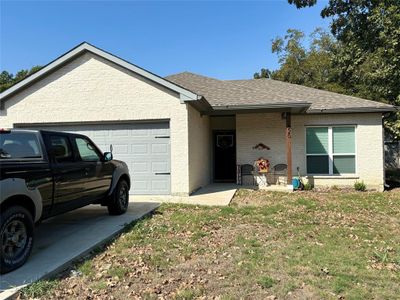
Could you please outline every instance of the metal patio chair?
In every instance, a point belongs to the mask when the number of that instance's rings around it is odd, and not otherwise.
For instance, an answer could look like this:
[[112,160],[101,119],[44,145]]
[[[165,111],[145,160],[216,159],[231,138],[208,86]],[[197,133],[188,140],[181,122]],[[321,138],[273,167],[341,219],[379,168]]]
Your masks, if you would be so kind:
[[250,164],[245,164],[241,165],[241,185],[243,185],[243,177],[246,176],[251,176],[252,178],[252,185],[254,185],[254,166]]
[[283,176],[284,177],[282,181],[283,181],[283,184],[287,184],[287,165],[285,164],[278,164],[274,166],[273,169],[272,175],[273,175],[274,184],[281,184],[281,180]]

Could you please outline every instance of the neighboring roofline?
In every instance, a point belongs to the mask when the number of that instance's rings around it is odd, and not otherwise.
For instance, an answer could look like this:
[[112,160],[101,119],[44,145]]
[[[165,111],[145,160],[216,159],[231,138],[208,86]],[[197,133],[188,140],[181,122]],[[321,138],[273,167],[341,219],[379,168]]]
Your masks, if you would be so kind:
[[397,108],[393,106],[394,107],[387,106],[389,107],[360,107],[346,108],[326,109],[311,109],[307,111],[308,114],[312,114],[331,113],[367,113],[378,112],[382,113],[387,112],[394,112],[398,110]]
[[52,61],[41,69],[22,80],[1,93],[0,94],[0,99],[1,105],[10,97],[25,87],[32,84],[54,70],[65,64],[85,51],[93,53],[101,57],[122,67],[140,75],[141,76],[159,84],[178,93],[182,102],[197,100],[201,99],[201,96],[189,90],[166,79],[133,64],[112,54],[94,46],[86,42],[84,42]]

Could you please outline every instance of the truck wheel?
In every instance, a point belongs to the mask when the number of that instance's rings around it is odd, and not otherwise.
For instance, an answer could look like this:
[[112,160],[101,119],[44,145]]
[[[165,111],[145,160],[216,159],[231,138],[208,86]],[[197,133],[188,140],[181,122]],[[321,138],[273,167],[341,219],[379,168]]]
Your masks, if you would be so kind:
[[124,180],[120,180],[117,185],[113,193],[110,198],[110,201],[108,205],[108,210],[110,215],[120,215],[126,212],[128,207],[129,201],[129,188],[127,182]]
[[33,246],[34,230],[34,225],[31,214],[23,207],[19,206],[13,206],[1,213],[0,236],[0,273],[3,274],[11,271],[23,265],[30,255]]

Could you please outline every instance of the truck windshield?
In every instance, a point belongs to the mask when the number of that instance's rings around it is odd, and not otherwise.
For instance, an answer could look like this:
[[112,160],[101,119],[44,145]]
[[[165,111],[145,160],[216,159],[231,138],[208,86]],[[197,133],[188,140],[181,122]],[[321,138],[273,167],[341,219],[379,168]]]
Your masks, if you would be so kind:
[[0,160],[9,159],[18,159],[41,158],[42,156],[38,139],[36,134],[28,132],[0,132]]

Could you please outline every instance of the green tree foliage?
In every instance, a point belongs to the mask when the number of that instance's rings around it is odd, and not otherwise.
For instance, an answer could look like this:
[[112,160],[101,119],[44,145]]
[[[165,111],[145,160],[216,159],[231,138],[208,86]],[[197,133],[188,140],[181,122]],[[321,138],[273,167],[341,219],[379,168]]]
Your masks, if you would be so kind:
[[[295,29],[289,29],[284,37],[278,37],[272,41],[272,52],[277,54],[280,65],[280,69],[270,72],[267,77],[262,71],[254,74],[254,78],[269,78],[326,90],[342,93],[346,92],[342,86],[337,83],[338,71],[333,62],[335,52],[337,52],[338,44],[332,35],[321,29],[319,27],[307,38],[304,33]],[[309,38],[311,41],[308,47],[305,46],[305,39]]]
[[[321,13],[322,18],[331,18],[331,32],[333,36],[317,33],[319,37],[314,38],[312,43],[317,42],[315,49],[304,49],[301,42],[304,36],[301,32],[290,30],[284,38],[279,38],[273,41],[272,51],[278,54],[281,65],[277,71],[272,72],[272,78],[348,94],[400,106],[400,0],[330,0]],[[392,113],[385,121],[386,128],[393,137],[400,139],[400,113]],[[298,8],[316,5],[317,0],[287,0]]]
[[28,76],[36,72],[42,68],[41,66],[35,66],[28,70],[22,70],[18,71],[16,75],[14,75],[6,71],[2,71],[0,74],[0,92],[4,91],[16,83],[22,80]]
[[261,68],[260,72],[253,73],[255,74],[253,75],[255,79],[266,78],[271,78],[272,72],[268,69]]

